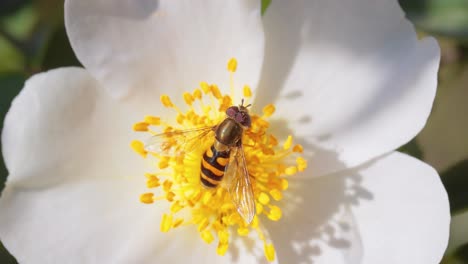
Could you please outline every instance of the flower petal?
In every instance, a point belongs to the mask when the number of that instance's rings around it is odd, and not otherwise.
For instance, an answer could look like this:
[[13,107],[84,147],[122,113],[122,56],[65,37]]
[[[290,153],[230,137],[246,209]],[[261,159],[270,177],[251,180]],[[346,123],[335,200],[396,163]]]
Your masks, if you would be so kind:
[[[144,161],[129,150],[129,144],[132,133],[129,121],[133,119],[131,109],[122,102],[111,100],[98,84],[85,70],[77,68],[64,68],[33,76],[26,84],[19,96],[15,99],[6,118],[2,139],[4,156],[10,174],[0,199],[0,238],[8,250],[22,263],[148,263],[200,259],[215,263],[224,263],[234,260],[244,263],[254,263],[263,254],[262,250],[251,247],[237,243],[226,257],[216,256],[215,245],[208,246],[202,242],[195,230],[184,228],[166,235],[159,232],[159,224],[162,213],[169,210],[164,202],[159,205],[145,205],[139,202],[139,195],[146,191],[143,173]],[[181,249],[187,253],[180,256]]]
[[328,177],[322,177],[295,181],[290,181],[290,193],[292,197],[285,198],[289,204],[285,204],[284,219],[279,223],[283,229],[276,226],[269,226],[270,233],[278,250],[279,262],[284,261],[295,263],[309,261],[316,263],[417,263],[423,264],[439,262],[447,245],[449,229],[450,215],[447,195],[435,170],[421,162],[404,154],[395,152],[380,159],[367,163],[361,167]]
[[349,2],[337,0],[327,1],[310,1],[298,0],[293,3],[286,1],[273,1],[266,13],[264,22],[266,40],[265,61],[256,100],[260,106],[275,100],[279,115],[288,117],[291,130],[307,140],[305,147],[313,151],[313,174],[318,175],[356,165],[388,152],[404,144],[416,135],[424,125],[431,109],[436,90],[439,59],[439,47],[433,38],[417,39],[413,26],[405,19],[397,1],[376,0],[362,0]]
[[[64,165],[71,160],[76,160],[76,166],[73,170],[79,174],[94,167],[99,167],[103,162],[121,159],[128,161],[124,164],[112,165],[109,171],[115,168],[120,176],[135,172],[134,165],[142,162],[132,151],[129,146],[133,133],[131,129],[133,123],[144,115],[135,109],[130,109],[125,104],[112,100],[108,95],[85,70],[78,68],[62,68],[33,76],[29,79],[18,97],[14,100],[5,120],[2,136],[3,153],[6,165],[10,174],[8,182],[28,186],[45,186],[63,181],[72,175],[60,173],[72,169]],[[91,177],[113,177],[117,175],[87,175]],[[51,170],[57,172],[47,176]],[[45,178],[37,177],[42,174]]]
[[260,2],[245,0],[227,2],[214,0],[203,1],[143,0],[120,0],[116,1],[100,0],[67,0],[65,4],[65,18],[67,31],[73,48],[82,64],[117,97],[137,94],[144,98],[159,98],[159,94],[154,92],[162,92],[180,95],[182,91],[195,87],[202,81],[227,86],[229,78],[225,63],[232,57],[236,57],[239,62],[239,74],[236,78],[240,85],[247,83],[256,88],[263,58],[263,34],[260,13]]
[[191,262],[194,258],[205,263],[256,263],[263,258],[262,243],[249,241],[253,244],[239,243],[231,245],[232,249],[224,257],[216,255],[216,243],[206,246],[192,226],[172,230],[167,234],[159,232],[159,224],[163,210],[170,210],[163,205],[143,205],[138,200],[138,184],[134,181],[118,179],[112,180],[95,179],[84,181],[70,182],[41,189],[14,187],[9,186],[3,193],[0,202],[0,237],[7,248],[17,259],[20,263],[164,263],[171,262],[178,263]]

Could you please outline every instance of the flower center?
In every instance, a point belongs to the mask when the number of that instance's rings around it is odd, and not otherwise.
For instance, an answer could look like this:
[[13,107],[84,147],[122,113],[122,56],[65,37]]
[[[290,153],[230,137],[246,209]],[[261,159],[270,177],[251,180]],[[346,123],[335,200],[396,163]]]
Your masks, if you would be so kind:
[[278,139],[268,131],[269,124],[267,120],[275,111],[275,106],[271,104],[264,107],[261,116],[247,111],[252,94],[248,85],[244,86],[242,104],[238,106],[233,106],[233,76],[237,66],[237,61],[232,59],[227,63],[230,74],[231,95],[222,94],[217,85],[204,82],[195,91],[183,93],[186,111],[175,105],[167,95],[161,95],[161,102],[165,107],[173,109],[176,114],[175,123],[156,116],[145,116],[144,121],[134,124],[134,131],[150,133],[152,135],[147,142],[132,141],[131,146],[136,152],[145,158],[155,159],[155,171],[146,174],[146,185],[151,191],[140,195],[140,201],[147,204],[159,203],[165,200],[170,203],[170,210],[163,215],[160,227],[162,232],[167,232],[182,225],[195,225],[203,241],[210,243],[217,240],[217,254],[224,255],[228,249],[231,233],[236,231],[241,236],[246,236],[251,232],[256,232],[259,238],[263,241],[265,257],[270,261],[274,261],[275,253],[274,246],[263,230],[261,220],[279,221],[282,216],[282,211],[275,203],[283,198],[283,193],[288,187],[288,177],[304,170],[308,163],[299,154],[304,150],[300,144],[293,145],[293,140],[291,135],[280,145]]

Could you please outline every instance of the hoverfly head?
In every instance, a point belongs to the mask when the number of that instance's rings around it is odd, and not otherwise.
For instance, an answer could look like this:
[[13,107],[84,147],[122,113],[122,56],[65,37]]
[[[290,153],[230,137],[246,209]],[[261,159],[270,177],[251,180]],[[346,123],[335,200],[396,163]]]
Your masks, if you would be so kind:
[[237,106],[233,106],[229,107],[226,111],[227,116],[233,119],[237,122],[239,123],[243,126],[249,128],[251,127],[251,119],[247,108],[251,106],[251,104],[244,106],[244,99],[242,99],[241,105]]

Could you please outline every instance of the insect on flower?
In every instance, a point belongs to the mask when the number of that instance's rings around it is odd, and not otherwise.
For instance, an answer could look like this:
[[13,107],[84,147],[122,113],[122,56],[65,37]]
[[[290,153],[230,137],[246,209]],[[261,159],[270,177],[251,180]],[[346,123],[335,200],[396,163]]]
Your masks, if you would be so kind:
[[172,153],[176,155],[181,155],[193,152],[203,146],[202,142],[214,136],[214,142],[209,148],[205,150],[201,162],[200,183],[207,188],[216,188],[223,182],[231,197],[232,201],[238,212],[247,224],[251,223],[256,213],[254,194],[246,164],[242,141],[242,137],[245,131],[251,127],[251,118],[247,109],[251,104],[244,106],[243,98],[240,106],[230,106],[226,111],[226,118],[219,125],[183,130],[175,130],[155,135],[149,139],[145,146],[146,151],[159,152],[166,155]]

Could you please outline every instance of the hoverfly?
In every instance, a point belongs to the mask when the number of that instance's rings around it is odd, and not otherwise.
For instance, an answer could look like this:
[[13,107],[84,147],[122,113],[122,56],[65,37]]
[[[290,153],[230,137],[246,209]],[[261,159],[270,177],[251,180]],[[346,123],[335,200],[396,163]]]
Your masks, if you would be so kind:
[[[164,154],[175,153],[190,153],[203,146],[199,141],[210,135],[214,137],[214,143],[205,151],[201,160],[200,181],[203,186],[207,188],[217,188],[223,179],[231,197],[232,201],[241,217],[248,225],[252,220],[256,213],[255,204],[255,199],[246,164],[242,141],[242,137],[245,130],[251,128],[251,119],[247,108],[251,105],[243,106],[244,101],[243,99],[241,105],[229,107],[226,111],[226,117],[222,122],[214,126],[183,130],[175,130],[155,135],[149,139],[144,148],[151,152],[160,152]],[[178,144],[169,144],[168,142],[176,143]]]

